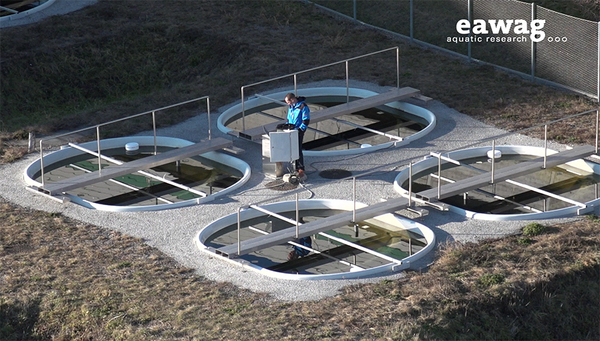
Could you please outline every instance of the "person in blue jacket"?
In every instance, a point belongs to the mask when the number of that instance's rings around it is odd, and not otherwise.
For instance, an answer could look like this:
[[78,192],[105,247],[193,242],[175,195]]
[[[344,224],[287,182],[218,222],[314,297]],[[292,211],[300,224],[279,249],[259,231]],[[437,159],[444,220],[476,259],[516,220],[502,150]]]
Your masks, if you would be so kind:
[[[292,250],[288,255],[288,260],[293,260],[302,257],[307,256],[310,252],[311,251],[294,245]],[[312,240],[310,236],[307,236],[296,240],[295,242],[301,245],[311,248],[312,246]]]
[[298,97],[293,93],[288,93],[285,97],[285,102],[289,105],[287,119],[288,123],[293,125],[298,130],[299,148],[299,157],[295,164],[295,169],[298,174],[298,178],[302,181],[306,179],[302,147],[304,134],[310,122],[310,110],[308,106],[304,101],[305,97]]

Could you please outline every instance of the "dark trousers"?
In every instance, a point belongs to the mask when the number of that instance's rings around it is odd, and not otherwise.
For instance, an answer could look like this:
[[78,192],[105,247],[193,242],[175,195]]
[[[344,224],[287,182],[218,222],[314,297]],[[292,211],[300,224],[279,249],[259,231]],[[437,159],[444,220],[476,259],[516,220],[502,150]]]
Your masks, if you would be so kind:
[[297,161],[296,159],[295,166],[296,171],[302,169],[300,170],[305,170],[304,166],[303,151],[302,145],[303,143],[303,139],[305,131],[298,129],[298,137],[299,153],[299,157]]

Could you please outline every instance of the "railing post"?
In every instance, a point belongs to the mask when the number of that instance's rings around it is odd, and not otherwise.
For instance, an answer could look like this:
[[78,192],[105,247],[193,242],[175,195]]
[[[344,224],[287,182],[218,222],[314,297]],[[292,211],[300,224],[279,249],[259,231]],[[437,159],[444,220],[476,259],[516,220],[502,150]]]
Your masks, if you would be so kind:
[[240,236],[241,224],[241,220],[240,215],[241,207],[238,207],[237,214],[237,242],[238,252],[238,256],[240,256],[241,252],[241,241]]
[[99,173],[100,174],[101,174],[102,164],[101,160],[101,155],[100,138],[100,125],[96,126],[97,142],[98,161]]
[[440,199],[441,195],[441,178],[442,180],[441,171],[441,152],[437,154],[438,160],[438,187],[437,185],[438,193],[438,199]]
[[397,75],[397,89],[401,88],[400,87],[400,54],[399,49],[400,48],[396,47],[396,57]]
[[154,155],[157,155],[157,139],[156,124],[156,120],[155,111],[152,111],[152,121],[153,127],[154,145]]
[[347,59],[345,62],[346,81],[346,87],[347,99],[347,103],[349,103],[349,62]]
[[242,86],[241,89],[241,100],[242,118],[242,131],[245,131],[245,115],[244,98],[244,86]]
[[411,207],[412,205],[412,160],[409,164],[409,179],[408,190],[409,194],[408,203],[408,207]]
[[211,140],[211,126],[210,109],[210,104],[209,97],[206,98],[207,102],[207,108],[208,126],[208,139]]
[[44,175],[44,171],[43,152],[43,140],[41,140],[39,141],[40,145],[40,167],[42,182],[42,188],[45,184]]
[[298,240],[299,236],[299,206],[298,193],[295,194],[296,206],[296,237]]
[[356,177],[353,177],[353,208],[352,223],[355,223],[356,221]]
[[495,176],[495,140],[492,140],[492,148],[491,167],[491,184],[494,184]]
[[548,124],[544,125],[544,156],[543,169],[546,169],[547,163],[547,125]]
[[296,72],[293,76],[294,86],[294,94],[297,95],[297,76]]

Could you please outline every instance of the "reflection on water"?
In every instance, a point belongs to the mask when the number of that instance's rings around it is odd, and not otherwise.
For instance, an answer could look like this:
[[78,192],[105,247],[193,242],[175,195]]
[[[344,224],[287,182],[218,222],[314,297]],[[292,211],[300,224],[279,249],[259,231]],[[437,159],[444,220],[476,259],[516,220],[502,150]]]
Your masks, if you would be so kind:
[[[506,182],[501,182],[493,185],[489,185],[462,195],[458,195],[442,200],[444,203],[470,211],[489,214],[512,214],[542,212],[565,208],[573,205],[569,202],[533,191],[517,185]],[[597,199],[599,195],[598,191],[599,175],[563,165],[538,171],[511,180],[537,188],[544,191],[582,203]],[[461,163],[469,165],[468,167],[449,164],[442,164],[442,186],[452,181],[457,181],[478,175],[483,171],[491,172],[491,164],[486,157],[461,160]],[[412,191],[416,193],[438,187],[438,170],[436,166],[413,175]],[[507,166],[535,158],[531,156],[515,155],[503,155],[501,159],[495,162],[495,169],[497,170]],[[408,180],[402,184],[403,189],[408,189]]]
[[[290,244],[279,245],[259,250],[250,254],[241,256],[245,260],[256,265],[273,271],[302,274],[321,274],[342,273],[359,269],[367,269],[388,264],[390,260],[380,257],[373,253],[378,253],[399,260],[403,259],[417,252],[427,245],[425,239],[422,235],[404,229],[401,225],[394,225],[375,219],[368,219],[367,221],[359,222],[356,227],[352,224],[311,236],[312,240],[312,249],[316,251],[304,257],[288,261],[287,257],[292,248]],[[240,240],[243,241],[294,226],[288,223],[276,218],[262,216],[257,218],[241,221]],[[207,247],[218,248],[228,245],[237,244],[237,223],[228,226],[211,235],[204,243]],[[343,212],[338,210],[300,210],[300,216],[305,223]],[[291,219],[295,219],[295,211],[279,213]],[[353,244],[372,250],[372,253],[357,249]]]
[[[201,197],[200,195],[193,193],[139,173],[134,173],[73,190],[69,193],[89,201],[101,204],[121,206],[144,206],[179,202]],[[234,184],[241,179],[242,173],[232,168],[198,156],[152,168],[149,172],[160,177],[205,193],[209,195],[220,191]],[[45,182],[50,183],[98,170],[98,158],[92,155],[85,154],[69,158],[53,164],[45,169]],[[124,148],[119,148],[103,150],[102,154],[123,162],[127,162],[153,155],[154,150],[153,146],[140,147],[139,153],[135,155],[126,155]],[[107,161],[103,160],[101,165],[103,169],[116,165]],[[158,147],[158,152],[164,152],[172,148]],[[38,172],[36,180],[42,182]]]
[[[414,134],[425,128],[428,123],[422,118],[394,108],[384,106],[361,111],[351,114],[338,116],[334,119],[311,123],[304,137],[303,150],[341,150],[359,148],[364,144],[377,145],[390,142],[390,138],[364,130],[339,121],[346,121],[352,124],[400,137],[406,137]],[[274,122],[279,122],[287,118],[287,107],[270,104],[249,109],[245,114],[245,123],[242,123],[241,114],[233,117],[225,124],[227,128],[238,131],[257,127]],[[312,113],[325,108],[345,103],[345,96],[341,102],[340,97],[332,96],[314,96],[307,100]]]

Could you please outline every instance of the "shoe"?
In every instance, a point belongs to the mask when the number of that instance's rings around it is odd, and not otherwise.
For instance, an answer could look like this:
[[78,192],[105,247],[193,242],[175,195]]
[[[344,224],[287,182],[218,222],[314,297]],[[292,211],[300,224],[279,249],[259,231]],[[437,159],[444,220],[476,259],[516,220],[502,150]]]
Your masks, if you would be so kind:
[[296,250],[292,250],[288,255],[288,261],[293,260],[298,258],[298,254],[294,251]]
[[297,172],[298,176],[298,180],[301,182],[303,182],[307,180],[307,176],[304,171],[305,170],[298,170]]

